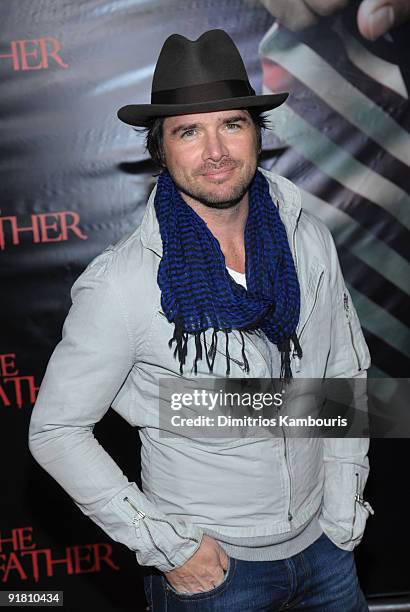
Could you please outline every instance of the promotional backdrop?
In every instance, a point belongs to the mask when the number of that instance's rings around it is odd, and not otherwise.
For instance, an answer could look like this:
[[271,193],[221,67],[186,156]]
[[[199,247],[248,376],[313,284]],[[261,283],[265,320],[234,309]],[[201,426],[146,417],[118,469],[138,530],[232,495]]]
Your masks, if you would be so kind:
[[[347,8],[297,31],[276,20],[275,0],[263,4],[257,0],[81,0],[17,0],[0,5],[2,29],[0,55],[2,130],[1,150],[0,253],[1,268],[0,407],[2,487],[0,522],[0,590],[64,589],[64,608],[80,610],[91,604],[101,610],[140,609],[145,605],[142,572],[132,552],[111,540],[76,508],[68,496],[35,462],[26,446],[30,414],[50,355],[61,336],[63,322],[70,306],[70,286],[93,257],[139,225],[156,170],[144,148],[144,137],[118,120],[115,111],[126,103],[149,103],[151,80],[158,53],[167,35],[177,32],[195,40],[204,30],[221,27],[233,37],[243,57],[255,91],[291,91],[286,104],[269,114],[272,130],[265,133],[261,165],[293,180],[305,193],[308,210],[325,221],[335,238],[345,278],[362,323],[372,358],[371,377],[408,377],[410,350],[408,327],[409,297],[408,230],[410,223],[409,56],[406,44],[410,28],[405,24],[373,43],[364,39],[358,31],[355,17],[359,2],[351,1]],[[409,527],[406,518],[410,495],[404,479],[409,443],[406,439],[371,441],[371,473],[366,494],[376,513],[369,521],[365,536],[356,554],[361,582],[368,597],[410,594],[408,565]],[[111,410],[95,429],[96,436],[129,477],[140,485],[138,435]]]

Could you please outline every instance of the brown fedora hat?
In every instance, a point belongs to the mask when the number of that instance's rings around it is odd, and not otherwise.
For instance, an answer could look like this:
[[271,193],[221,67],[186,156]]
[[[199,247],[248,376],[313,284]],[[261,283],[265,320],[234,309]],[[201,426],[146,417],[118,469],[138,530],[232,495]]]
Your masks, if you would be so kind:
[[179,34],[174,34],[167,38],[161,50],[154,72],[151,95],[151,104],[132,104],[124,106],[118,110],[118,118],[129,125],[146,127],[153,118],[222,110],[245,108],[255,108],[261,111],[268,111],[282,104],[288,96],[287,92],[265,95],[256,95],[249,82],[245,66],[238,50],[230,36],[224,30],[214,29],[203,33],[197,40],[192,41]]

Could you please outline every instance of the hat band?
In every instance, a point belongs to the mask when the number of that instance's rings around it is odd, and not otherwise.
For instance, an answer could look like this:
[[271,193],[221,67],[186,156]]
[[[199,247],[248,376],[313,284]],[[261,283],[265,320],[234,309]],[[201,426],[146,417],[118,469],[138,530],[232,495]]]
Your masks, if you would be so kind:
[[218,81],[166,90],[152,92],[151,99],[151,104],[187,104],[207,102],[229,98],[252,96],[255,92],[249,83],[244,80],[230,80]]

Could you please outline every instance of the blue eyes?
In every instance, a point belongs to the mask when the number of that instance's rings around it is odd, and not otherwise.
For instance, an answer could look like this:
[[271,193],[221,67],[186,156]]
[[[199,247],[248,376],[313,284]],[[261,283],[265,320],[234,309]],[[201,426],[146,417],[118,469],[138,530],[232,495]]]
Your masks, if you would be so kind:
[[191,130],[187,130],[181,134],[181,138],[183,138],[188,137],[193,135],[195,131],[195,129],[189,129]]
[[230,124],[227,124],[226,127],[229,128],[235,128],[233,129],[229,129],[229,131],[236,131],[242,127],[238,124],[234,123]]
[[[197,130],[197,128],[193,128],[186,130],[181,134],[181,138],[184,139],[188,139],[192,137],[196,134]],[[241,129],[241,126],[237,123],[230,123],[225,125],[226,129],[230,132],[235,132]]]

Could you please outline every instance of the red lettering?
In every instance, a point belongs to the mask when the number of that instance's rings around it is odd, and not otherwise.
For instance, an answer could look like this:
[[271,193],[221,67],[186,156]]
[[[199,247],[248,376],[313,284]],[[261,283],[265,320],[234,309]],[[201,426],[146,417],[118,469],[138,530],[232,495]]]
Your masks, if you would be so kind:
[[[90,550],[93,547],[90,545],[82,545],[76,546],[71,547],[72,555],[74,559],[74,570],[76,574],[81,573],[90,573],[95,572],[95,561],[92,566],[87,568],[87,566],[83,567],[81,563],[82,561],[91,562],[90,557],[91,557]],[[87,551],[83,556],[80,551],[83,549]]]
[[11,41],[11,54],[0,54],[0,58],[5,57],[3,58],[7,58],[11,57],[12,58],[13,70],[18,70],[20,69],[19,64],[18,49],[17,45],[18,41]]
[[[32,543],[32,533],[33,529],[30,525],[30,527],[25,527],[19,528],[17,529],[19,538],[19,548],[22,550],[30,550],[36,547],[36,543]],[[30,546],[24,542],[27,540],[32,544]]]
[[[5,406],[10,406],[11,404],[10,400],[9,400],[5,390],[3,388],[1,384],[0,385],[0,399],[4,407]],[[1,551],[1,547],[0,549]]]
[[49,217],[58,218],[60,213],[41,213],[37,215],[40,223],[41,239],[42,242],[52,242],[64,240],[61,233],[57,236],[52,237],[47,235],[47,230],[51,229],[56,232],[58,231],[57,227],[57,223],[55,222],[47,226],[46,218]]
[[[19,45],[20,49],[21,61],[21,70],[25,71],[28,70],[35,70],[39,69],[44,68],[42,57],[40,64],[32,65],[28,64],[27,59],[29,57],[34,57],[37,59],[39,51],[37,40],[20,40],[16,41]],[[31,44],[38,47],[31,51],[27,50],[26,46]]]
[[[39,44],[42,51],[42,56],[44,59],[46,66],[44,66],[48,68],[47,55],[55,60],[60,66],[64,68],[68,68],[68,66],[62,59],[58,54],[61,48],[59,41],[53,37],[46,37],[39,40]],[[48,48],[46,47],[48,43]]]
[[18,529],[12,529],[11,533],[11,537],[7,538],[2,536],[2,532],[0,532],[0,552],[3,552],[3,543],[12,543],[12,550],[18,550],[19,546],[18,531]]
[[[7,221],[11,229],[12,243],[14,245],[20,244],[20,233],[25,232],[31,232],[33,236],[33,243],[62,241],[68,239],[68,232],[70,231],[80,239],[84,240],[89,237],[83,233],[79,227],[80,218],[79,214],[73,211],[60,211],[62,212],[31,214],[31,225],[24,227],[18,227],[17,216],[0,217],[0,249],[4,250],[6,246],[6,235],[5,230]],[[60,234],[56,236],[49,236],[49,230],[56,232],[61,230]],[[52,223],[46,222],[50,217],[56,220]],[[61,227],[58,229],[57,221]]]
[[120,570],[119,566],[115,564],[111,557],[113,550],[112,545],[104,543],[99,543],[91,545],[94,549],[95,563],[95,571],[100,571],[101,567],[101,561],[103,561],[113,569]]
[[15,245],[20,243],[19,237],[19,233],[27,231],[32,232],[33,236],[33,242],[36,243],[40,242],[40,235],[38,229],[36,215],[32,214],[31,216],[32,224],[31,226],[19,228],[17,224],[17,220],[15,216],[11,217],[0,217],[0,249],[4,251],[5,245],[5,240],[3,222],[9,221],[11,225],[12,235],[12,244]]
[[[49,63],[48,58],[52,58],[58,65],[64,68],[68,68],[68,66],[63,60],[59,54],[61,49],[61,45],[57,39],[53,37],[45,37],[37,39],[23,39],[10,42],[11,53],[0,54],[0,58],[11,58],[12,62],[13,70],[20,70],[24,71],[44,69],[49,68]],[[39,63],[29,63],[28,58],[34,58],[34,62],[39,60]]]
[[[21,580],[27,580],[27,576],[15,552],[11,552],[7,560],[7,565],[2,564],[0,567],[4,573],[2,580],[2,582],[6,582],[8,578],[11,571],[17,570]],[[0,555],[1,557],[5,557],[4,555]]]
[[[112,553],[112,547],[110,544],[100,543],[95,544],[81,545],[71,547],[72,555],[74,562],[74,570],[76,574],[81,573],[93,573],[101,570],[101,562],[103,561],[113,569],[118,570],[121,568],[115,564],[111,557]],[[87,563],[91,564],[87,568]],[[82,550],[88,551],[82,553]],[[82,563],[84,560],[86,564]]]
[[39,554],[44,552],[44,550],[39,549],[41,550],[35,550],[22,552],[20,556],[30,556],[32,561],[32,567],[33,577],[36,583],[37,582],[38,582],[40,577],[39,566],[39,561],[38,563],[39,555]]
[[60,559],[52,559],[51,549],[43,549],[46,559],[46,572],[48,577],[51,577],[53,574],[53,569],[54,565],[62,564],[66,566],[66,570],[69,575],[73,574],[73,564],[71,556],[71,551],[69,547],[66,547],[65,552],[66,550],[66,556]]
[[[79,222],[80,222],[80,218],[79,214],[73,211],[65,211],[59,213],[63,239],[66,240],[68,239],[68,230],[70,230],[78,237],[83,240],[87,239],[88,237],[87,235],[83,234],[81,230],[78,226]],[[74,219],[70,225],[67,221],[67,216],[70,216]]]
[[12,382],[14,389],[16,401],[18,408],[22,408],[23,404],[23,388],[22,386],[23,382],[27,382],[27,385],[29,393],[29,400],[30,404],[34,404],[36,400],[37,394],[39,387],[35,385],[34,376],[19,376],[17,377],[9,377],[3,379],[4,383]]
[[[15,367],[15,356],[14,352],[9,354],[0,354],[0,376],[14,376],[18,374],[18,370],[9,371],[8,367],[12,368]],[[8,358],[10,358],[9,363]]]
[[[6,582],[12,572],[16,571],[22,580],[27,580],[28,575],[33,578],[35,582],[39,582],[41,570],[45,569],[47,577],[54,576],[56,565],[61,565],[63,571],[70,575],[74,574],[91,573],[101,571],[101,566],[104,561],[110,568],[119,571],[120,567],[112,560],[112,545],[103,543],[88,544],[69,547],[65,547],[65,556],[61,558],[53,558],[51,549],[33,549],[35,545],[32,541],[32,527],[25,527],[12,530],[13,537],[9,539],[3,539],[4,542],[12,541],[15,546],[18,542],[21,549],[20,558],[14,550],[8,554],[0,554],[0,570],[3,574],[2,581]],[[31,560],[31,567],[23,569],[22,560],[23,556]]]

